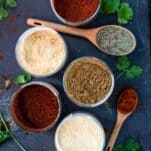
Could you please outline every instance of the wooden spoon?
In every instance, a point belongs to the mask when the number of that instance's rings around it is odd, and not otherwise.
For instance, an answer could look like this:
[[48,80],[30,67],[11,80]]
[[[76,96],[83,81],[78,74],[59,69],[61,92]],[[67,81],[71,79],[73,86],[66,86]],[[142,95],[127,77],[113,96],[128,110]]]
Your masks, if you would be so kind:
[[133,89],[125,89],[119,98],[118,104],[117,107],[117,118],[115,126],[110,139],[108,144],[106,148],[106,151],[112,151],[118,135],[121,128],[124,122],[135,110],[138,103],[138,99],[137,92]]
[[[135,37],[132,32],[131,32],[127,29],[120,26],[114,25],[109,25],[96,28],[90,29],[81,29],[64,25],[59,24],[42,20],[30,18],[28,19],[27,20],[27,24],[31,26],[46,26],[54,29],[60,32],[61,32],[73,35],[82,37],[87,39],[91,42],[98,48],[105,53],[110,55],[117,56],[121,56],[129,54],[135,49],[136,45],[136,41]],[[97,39],[98,35],[97,37],[98,32],[103,31],[101,30],[105,28],[106,27],[115,27],[119,29],[122,29],[122,31],[126,31],[130,36],[132,39],[133,43],[130,49],[119,54],[118,53],[110,52],[104,49],[99,47],[99,45],[97,41]]]

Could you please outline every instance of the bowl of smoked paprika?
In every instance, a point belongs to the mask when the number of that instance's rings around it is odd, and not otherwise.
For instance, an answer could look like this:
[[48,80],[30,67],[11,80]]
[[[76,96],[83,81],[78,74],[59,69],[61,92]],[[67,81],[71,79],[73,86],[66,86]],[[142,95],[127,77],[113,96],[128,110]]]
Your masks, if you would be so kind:
[[97,15],[100,9],[101,5],[101,1],[99,0],[50,0],[52,10],[59,20],[66,24],[73,26],[78,26],[87,24],[93,20]]
[[43,82],[32,82],[23,86],[13,95],[12,100],[11,107],[11,111],[13,118],[17,125],[26,131],[31,132],[38,132],[45,131],[53,127],[59,118],[61,111],[61,104],[59,94],[57,90],[51,85],[47,83]]

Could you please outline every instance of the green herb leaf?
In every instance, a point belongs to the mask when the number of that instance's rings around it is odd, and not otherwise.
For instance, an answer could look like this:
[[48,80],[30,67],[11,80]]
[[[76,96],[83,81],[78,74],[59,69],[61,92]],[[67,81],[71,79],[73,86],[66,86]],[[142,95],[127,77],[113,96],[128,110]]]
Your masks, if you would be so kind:
[[4,18],[8,17],[8,12],[2,5],[0,8],[0,20],[2,20]]
[[136,140],[132,139],[128,139],[124,145],[124,147],[125,147],[127,151],[139,151],[140,150],[140,146],[138,142]]
[[141,67],[133,65],[131,68],[126,71],[126,75],[128,77],[126,78],[133,79],[139,76],[143,71],[143,69]]
[[31,75],[25,72],[20,73],[22,74],[17,75],[16,80],[15,78],[15,83],[18,85],[27,83],[27,82],[31,81],[32,78]]
[[116,65],[117,70],[120,71],[120,72],[116,79],[119,79],[124,73],[128,79],[133,79],[139,76],[143,71],[144,70],[140,67],[135,65],[131,65],[131,63],[128,57],[129,56],[121,56],[123,57],[119,57],[118,60],[118,61]]
[[2,114],[0,110],[0,123],[1,121],[4,126],[6,131],[5,132],[1,131],[0,132],[0,142],[1,142],[9,138],[12,138],[13,140],[20,149],[22,151],[26,151],[26,150],[15,137],[12,133],[10,129],[8,127],[5,121],[5,119],[4,119]]
[[118,64],[117,62],[116,66],[119,71],[122,71],[128,69],[130,67],[131,63],[129,60],[130,59],[126,56],[123,56],[118,58]]
[[16,0],[6,0],[6,4],[11,7],[16,7],[17,5],[17,4]]
[[121,0],[102,0],[102,4],[101,7],[102,5],[101,10],[102,14],[104,14],[108,15],[114,13],[115,13],[116,10],[118,10],[118,8],[120,5]]
[[123,3],[125,2],[121,3],[121,5],[119,9],[117,10],[118,22],[121,24],[126,24],[131,20],[133,16],[133,12],[132,7],[131,9],[128,3]]
[[4,3],[4,0],[0,0],[0,4]]
[[10,136],[8,132],[6,131],[0,131],[0,143],[8,139],[9,137],[10,139]]

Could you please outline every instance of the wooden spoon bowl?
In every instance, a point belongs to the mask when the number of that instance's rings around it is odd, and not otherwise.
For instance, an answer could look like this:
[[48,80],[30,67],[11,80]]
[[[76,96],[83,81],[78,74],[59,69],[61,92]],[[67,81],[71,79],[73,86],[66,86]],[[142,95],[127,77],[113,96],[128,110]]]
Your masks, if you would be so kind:
[[[100,50],[107,54],[115,56],[121,56],[129,54],[133,52],[136,46],[136,39],[132,32],[131,32],[127,29],[123,27],[115,25],[109,25],[95,28],[91,29],[82,29],[68,26],[54,23],[42,20],[30,18],[28,19],[27,20],[27,24],[31,26],[46,26],[54,29],[60,32],[61,32],[73,35],[82,37],[87,39],[92,43]],[[132,38],[133,44],[130,49],[125,52],[124,52],[120,54],[112,53],[104,49],[100,48],[100,47],[97,41],[97,36],[98,32],[102,31],[105,27],[117,27],[119,30],[122,29],[122,31],[126,31],[130,36]]]
[[[116,123],[111,136],[108,144],[106,148],[106,151],[112,151],[117,138],[120,130],[125,120],[134,112],[136,108],[138,103],[138,98],[137,93],[134,89],[130,88],[132,89],[125,89],[119,98],[118,104],[117,107],[117,118]],[[124,100],[122,99],[127,98]]]

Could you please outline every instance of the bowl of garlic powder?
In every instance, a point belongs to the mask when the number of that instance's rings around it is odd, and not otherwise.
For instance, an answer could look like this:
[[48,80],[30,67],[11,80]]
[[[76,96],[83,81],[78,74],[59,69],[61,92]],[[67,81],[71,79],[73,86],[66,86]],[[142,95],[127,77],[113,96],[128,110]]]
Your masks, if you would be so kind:
[[43,27],[34,27],[27,30],[20,36],[17,42],[15,51],[16,55],[16,59],[21,68],[32,75],[36,77],[45,77],[53,75],[59,71],[63,66],[64,65],[67,58],[67,47],[64,40],[63,39],[59,33],[52,29],[47,27],[41,26]]
[[101,124],[95,117],[88,113],[81,112],[77,112],[69,115],[61,122],[56,131],[55,136],[55,144],[57,151],[103,151],[103,149],[105,145],[105,133],[103,128]]

